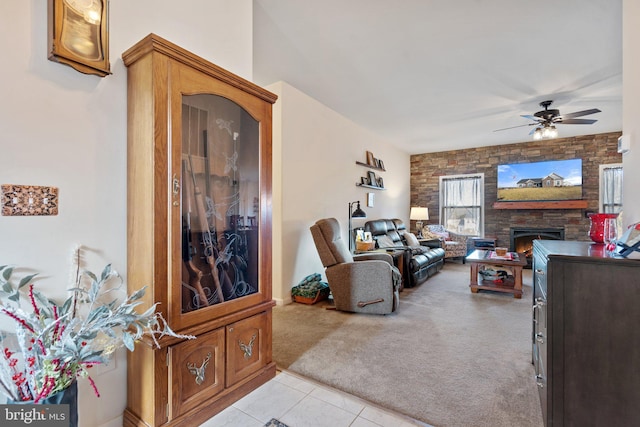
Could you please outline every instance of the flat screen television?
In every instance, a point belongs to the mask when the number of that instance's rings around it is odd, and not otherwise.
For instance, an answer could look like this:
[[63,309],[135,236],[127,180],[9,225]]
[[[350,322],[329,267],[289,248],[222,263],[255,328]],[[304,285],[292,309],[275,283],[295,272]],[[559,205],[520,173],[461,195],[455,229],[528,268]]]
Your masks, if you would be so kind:
[[560,160],[525,163],[502,164],[498,166],[497,177],[498,190],[497,191],[497,201],[536,201],[577,200],[582,199],[582,159],[572,159],[570,160]]

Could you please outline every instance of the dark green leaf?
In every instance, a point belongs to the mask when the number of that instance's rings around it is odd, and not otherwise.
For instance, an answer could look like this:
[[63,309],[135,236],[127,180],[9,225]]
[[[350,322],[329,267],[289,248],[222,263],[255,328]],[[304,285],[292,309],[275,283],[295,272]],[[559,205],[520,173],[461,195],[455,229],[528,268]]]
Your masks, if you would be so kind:
[[2,286],[2,290],[6,293],[11,293],[13,290],[13,288],[9,282],[4,282]]
[[2,273],[2,275],[5,280],[9,280],[11,275],[13,271],[13,267],[9,267],[5,269],[4,269]]
[[18,302],[20,298],[20,295],[18,291],[17,290],[11,294],[8,298],[10,300],[15,301],[13,302]]
[[22,278],[19,283],[18,287],[19,289],[28,284],[29,284],[34,277],[37,276],[37,272],[36,274],[29,275]]

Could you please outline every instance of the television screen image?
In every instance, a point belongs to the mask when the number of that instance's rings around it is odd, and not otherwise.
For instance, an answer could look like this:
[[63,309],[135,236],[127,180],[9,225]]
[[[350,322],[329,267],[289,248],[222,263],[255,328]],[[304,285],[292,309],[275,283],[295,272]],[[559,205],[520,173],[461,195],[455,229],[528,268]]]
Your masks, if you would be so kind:
[[582,159],[577,159],[527,163],[503,164],[498,166],[497,180],[498,186],[497,197],[498,201],[535,201],[578,200],[582,198]]

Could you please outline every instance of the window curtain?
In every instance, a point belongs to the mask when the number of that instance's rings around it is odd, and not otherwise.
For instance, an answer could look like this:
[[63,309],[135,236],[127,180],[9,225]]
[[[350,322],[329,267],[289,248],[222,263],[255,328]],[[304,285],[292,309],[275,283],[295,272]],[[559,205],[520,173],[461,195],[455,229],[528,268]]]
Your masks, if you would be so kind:
[[474,175],[473,176],[455,177],[449,178],[443,177],[441,183],[441,204],[442,208],[441,217],[442,224],[449,230],[468,235],[480,235],[483,229],[482,225],[483,181],[482,176]]
[[602,187],[601,189],[602,193],[603,211],[606,213],[618,213],[622,210],[623,202],[623,197],[622,193],[623,185],[623,171],[622,167],[618,166],[617,167],[603,168]]

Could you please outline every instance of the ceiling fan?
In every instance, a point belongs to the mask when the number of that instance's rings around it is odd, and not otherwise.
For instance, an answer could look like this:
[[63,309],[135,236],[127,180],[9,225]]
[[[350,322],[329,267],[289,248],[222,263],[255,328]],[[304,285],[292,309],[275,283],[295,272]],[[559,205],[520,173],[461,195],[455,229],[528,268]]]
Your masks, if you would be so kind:
[[532,123],[495,130],[494,132],[526,126],[537,126],[529,133],[535,139],[550,138],[554,138],[558,136],[555,124],[593,124],[598,120],[592,119],[581,119],[575,118],[601,112],[601,110],[595,108],[561,115],[558,109],[548,109],[553,102],[552,100],[547,100],[538,104],[545,109],[530,115],[522,115],[520,116],[535,121]]

